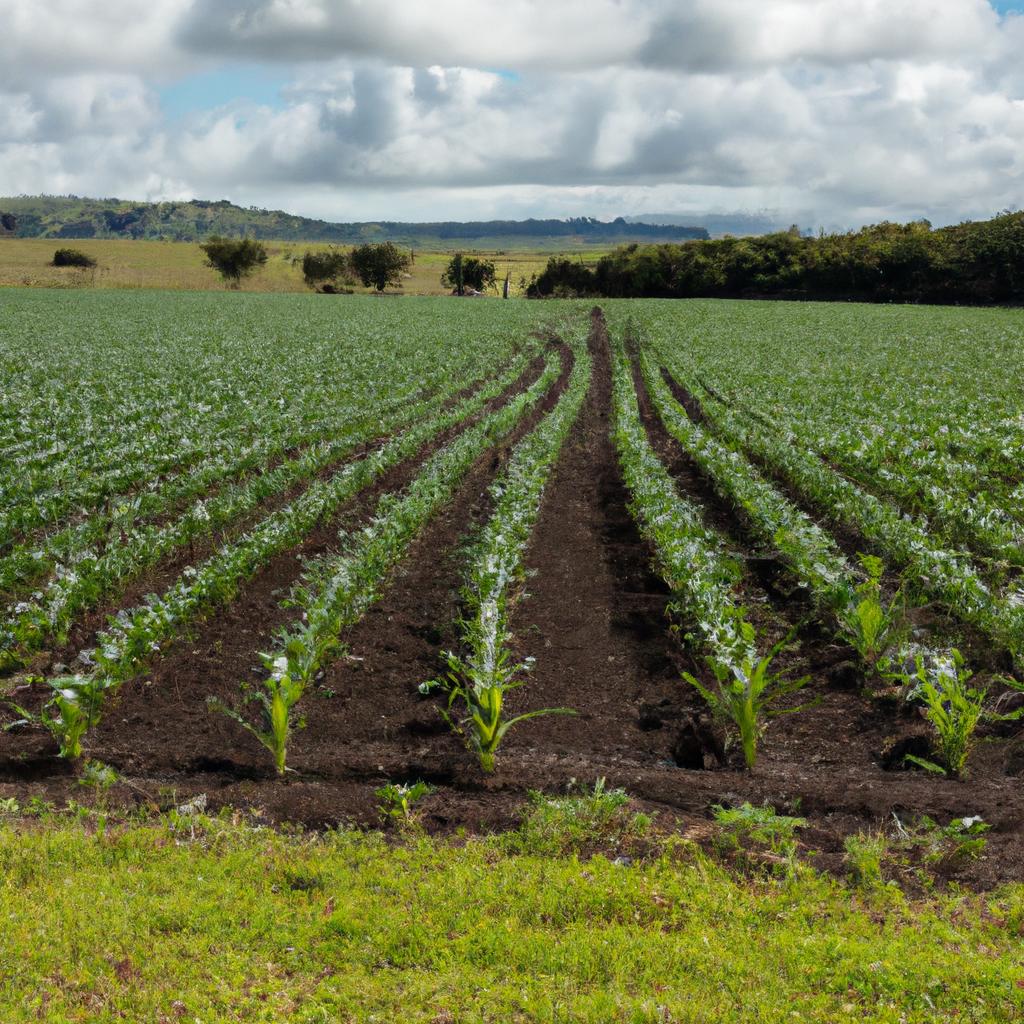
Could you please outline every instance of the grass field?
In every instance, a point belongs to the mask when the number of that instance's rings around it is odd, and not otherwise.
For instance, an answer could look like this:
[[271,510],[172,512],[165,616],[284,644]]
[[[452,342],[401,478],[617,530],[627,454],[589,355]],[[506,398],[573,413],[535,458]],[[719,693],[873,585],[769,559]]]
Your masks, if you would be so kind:
[[426,1021],[1009,1020],[1022,1011],[1021,886],[1024,875],[1024,503],[1024,329],[1017,311],[755,302],[492,302],[181,291],[35,288],[0,291],[0,847],[7,926],[0,936],[0,992],[10,1020],[422,1020]]
[[[205,257],[196,243],[148,241],[77,239],[26,239],[0,238],[0,286],[30,286],[67,288],[221,290],[225,287],[216,271],[204,265]],[[309,292],[301,273],[301,257],[307,250],[316,251],[327,247],[317,243],[268,242],[269,261],[262,270],[242,282],[241,290],[256,292]],[[522,282],[543,269],[551,253],[544,250],[465,248],[494,261],[500,283],[509,272],[513,296],[522,293]],[[447,295],[439,280],[451,256],[451,252],[416,251],[414,264],[400,291],[413,295]],[[98,260],[96,269],[61,268],[50,266],[55,249],[73,246]],[[598,260],[605,250],[588,250],[573,254],[590,263]]]

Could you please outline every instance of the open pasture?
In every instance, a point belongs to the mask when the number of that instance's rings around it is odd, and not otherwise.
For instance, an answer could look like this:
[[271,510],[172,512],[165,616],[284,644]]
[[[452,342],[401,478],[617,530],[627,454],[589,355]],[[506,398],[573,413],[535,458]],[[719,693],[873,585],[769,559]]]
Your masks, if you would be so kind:
[[435,787],[419,806],[429,832],[499,829],[516,820],[529,790],[563,792],[572,780],[623,787],[670,827],[705,836],[712,805],[766,804],[809,820],[800,840],[823,867],[841,870],[847,837],[980,817],[989,828],[984,857],[952,860],[948,874],[986,887],[1021,876],[1024,815],[1019,680],[1024,679],[1023,326],[1018,312],[847,305],[704,302],[510,303],[294,296],[37,291],[4,292],[0,339],[0,575],[1,799],[66,801],[90,761],[116,770],[109,801],[169,807],[198,795],[310,826],[378,822],[379,787],[423,780]]

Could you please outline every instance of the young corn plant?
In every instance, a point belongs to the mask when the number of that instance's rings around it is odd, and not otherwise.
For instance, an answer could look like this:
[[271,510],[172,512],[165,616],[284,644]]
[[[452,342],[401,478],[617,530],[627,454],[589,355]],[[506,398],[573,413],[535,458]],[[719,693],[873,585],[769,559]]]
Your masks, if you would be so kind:
[[[752,770],[756,761],[757,745],[771,718],[807,709],[814,701],[791,708],[778,708],[774,706],[778,700],[803,688],[810,680],[809,676],[793,679],[785,679],[769,672],[770,663],[783,645],[779,644],[766,656],[760,659],[748,657],[740,661],[727,661],[711,656],[707,660],[716,678],[716,685],[710,689],[690,673],[683,673],[685,680],[697,690],[707,703],[715,717],[732,724],[737,731],[747,770]],[[741,630],[745,638],[753,643],[754,627],[744,621]]]
[[902,586],[887,605],[883,599],[881,584],[884,567],[882,560],[875,556],[859,555],[859,562],[867,578],[856,587],[845,606],[838,613],[843,636],[857,651],[868,666],[874,670],[885,653],[896,645],[906,635],[906,602]]
[[985,693],[967,685],[973,673],[965,667],[964,659],[958,650],[952,649],[948,656],[925,659],[921,654],[915,655],[913,673],[905,670],[886,674],[890,678],[899,679],[908,690],[907,699],[923,701],[927,719],[934,729],[939,762],[908,754],[905,760],[933,773],[961,777],[973,744],[976,727],[985,713]]
[[106,690],[112,685],[112,681],[102,676],[85,676],[76,674],[72,676],[55,677],[46,681],[53,691],[51,697],[37,716],[11,701],[7,703],[27,722],[35,722],[46,728],[58,743],[60,756],[70,760],[75,760],[82,756],[82,739],[87,730],[98,723]]
[[[441,712],[453,730],[463,735],[470,749],[476,752],[483,772],[494,772],[496,752],[507,732],[518,723],[548,714],[575,714],[571,709],[561,708],[536,709],[511,718],[504,717],[505,693],[524,685],[534,661],[531,657],[513,665],[508,650],[501,648],[487,652],[481,660],[476,650],[464,660],[452,652],[441,652],[449,670],[440,677],[422,684],[419,689],[424,695],[437,688],[448,692],[447,710]],[[464,706],[464,714],[460,720],[453,716],[452,709],[458,701]]]
[[221,713],[232,719],[249,731],[272,753],[278,774],[282,775],[289,770],[286,765],[287,747],[293,729],[304,727],[304,721],[294,719],[293,709],[304,694],[306,684],[303,678],[291,675],[287,653],[276,657],[262,655],[270,670],[270,676],[263,682],[264,690],[257,695],[263,715],[262,725],[254,725],[243,715],[214,696],[206,699],[209,710]]

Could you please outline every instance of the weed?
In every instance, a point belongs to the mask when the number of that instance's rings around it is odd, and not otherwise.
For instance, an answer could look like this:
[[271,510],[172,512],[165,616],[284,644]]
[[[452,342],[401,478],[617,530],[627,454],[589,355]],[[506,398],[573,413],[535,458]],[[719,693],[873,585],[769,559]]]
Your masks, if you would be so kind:
[[375,795],[380,802],[378,809],[382,817],[409,823],[414,817],[413,807],[416,803],[433,791],[433,787],[421,781],[411,784],[401,784],[389,783],[375,790]]
[[591,789],[571,785],[567,796],[553,797],[537,792],[531,792],[529,807],[519,830],[510,837],[514,847],[526,853],[537,855],[554,855],[591,848],[606,846],[617,847],[625,842],[639,840],[648,833],[653,820],[650,815],[629,812],[629,796],[621,789],[608,789],[604,778],[599,778]]
[[882,863],[888,849],[888,840],[883,833],[859,833],[846,837],[844,844],[845,854],[845,861],[855,882],[867,888],[877,887],[883,884]]

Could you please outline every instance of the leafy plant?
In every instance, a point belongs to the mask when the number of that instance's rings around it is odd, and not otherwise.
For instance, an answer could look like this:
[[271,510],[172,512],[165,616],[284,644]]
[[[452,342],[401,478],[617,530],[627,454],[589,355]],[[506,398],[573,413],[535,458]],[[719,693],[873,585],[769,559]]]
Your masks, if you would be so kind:
[[914,671],[886,672],[887,677],[898,679],[908,688],[907,700],[922,700],[925,706],[925,716],[934,729],[941,763],[909,754],[905,760],[934,773],[957,777],[961,775],[973,745],[975,730],[984,713],[985,693],[967,685],[973,673],[965,667],[964,659],[958,650],[952,649],[948,656],[934,656],[926,659],[921,653],[914,656]]
[[304,721],[293,721],[292,710],[304,694],[305,683],[298,679],[293,679],[288,670],[288,659],[284,655],[271,659],[270,655],[261,655],[269,662],[270,674],[263,684],[264,688],[257,696],[263,715],[262,726],[254,725],[244,716],[215,697],[207,697],[207,704],[210,710],[224,714],[237,722],[254,735],[273,755],[277,772],[282,775],[288,770],[286,766],[287,746],[292,730],[303,727]]
[[788,874],[795,870],[797,849],[796,830],[806,826],[806,819],[777,814],[773,807],[767,805],[756,807],[745,801],[739,808],[730,808],[716,804],[712,809],[714,820],[722,829],[724,836],[733,849],[740,850],[745,849],[745,844],[767,847],[770,852],[781,859]]
[[[452,652],[441,652],[449,670],[440,677],[421,684],[419,691],[425,695],[437,687],[448,693],[448,710],[442,712],[453,729],[464,736],[468,745],[478,756],[483,772],[494,772],[495,755],[504,737],[513,726],[525,720],[551,714],[576,714],[573,710],[565,708],[545,708],[526,712],[511,718],[506,718],[504,712],[505,693],[524,685],[533,663],[532,657],[513,665],[508,649],[489,650],[490,657],[481,662],[474,657],[464,660]],[[450,713],[453,706],[461,700],[466,714],[459,720],[454,719]]]
[[[778,708],[774,706],[778,700],[803,688],[810,680],[810,676],[787,680],[769,672],[770,664],[778,650],[778,645],[765,657],[756,660],[747,658],[738,663],[728,663],[712,656],[706,659],[716,678],[716,686],[710,689],[688,671],[683,673],[684,679],[700,693],[716,717],[736,726],[747,770],[752,769],[755,765],[757,744],[770,719],[783,714],[796,713],[810,706],[813,702],[790,708]],[[745,621],[741,628],[752,641],[754,633],[753,626]]]
[[81,739],[87,731],[98,723],[103,702],[106,692],[114,683],[103,675],[76,675],[55,677],[46,680],[52,691],[52,695],[37,716],[14,702],[6,702],[27,722],[35,722],[46,728],[58,743],[60,756],[73,761],[82,755]]
[[932,818],[924,816],[914,825],[908,828],[895,817],[896,829],[903,846],[921,849],[924,862],[933,864],[959,858],[974,859],[981,855],[986,845],[985,834],[992,828],[979,815],[953,818],[946,826],[941,826]]
[[858,559],[867,579],[855,587],[854,593],[844,607],[840,608],[838,615],[843,635],[871,668],[875,668],[885,652],[895,646],[906,633],[906,601],[902,586],[887,605],[883,600],[881,582],[885,564],[876,556],[861,554]]
[[413,808],[416,803],[433,791],[433,787],[422,781],[418,781],[413,784],[401,784],[389,783],[375,790],[375,796],[380,800],[379,811],[383,817],[404,821],[410,821],[413,816]]

